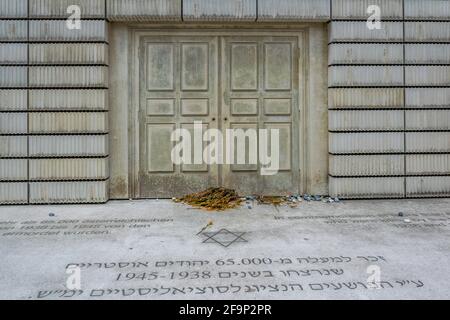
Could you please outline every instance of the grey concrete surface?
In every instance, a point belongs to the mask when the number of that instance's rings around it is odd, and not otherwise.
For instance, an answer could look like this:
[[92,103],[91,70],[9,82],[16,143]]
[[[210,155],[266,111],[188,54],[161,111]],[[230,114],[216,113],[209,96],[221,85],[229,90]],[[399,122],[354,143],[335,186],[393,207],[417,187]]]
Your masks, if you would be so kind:
[[[450,261],[450,199],[424,199],[420,200],[348,201],[340,203],[303,202],[296,208],[253,205],[252,210],[243,205],[241,209],[224,212],[205,212],[166,200],[116,201],[103,205],[57,206],[0,206],[0,299],[449,299],[450,295],[448,274]],[[80,286],[73,286],[79,274]],[[210,227],[199,233],[211,221]]]

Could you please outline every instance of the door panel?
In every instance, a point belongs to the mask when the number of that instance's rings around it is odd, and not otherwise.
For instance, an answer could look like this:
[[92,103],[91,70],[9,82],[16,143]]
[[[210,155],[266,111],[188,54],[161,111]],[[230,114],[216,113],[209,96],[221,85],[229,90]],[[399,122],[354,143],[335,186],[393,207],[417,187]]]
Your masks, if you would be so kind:
[[[258,157],[257,165],[251,164],[232,164],[223,166],[223,185],[230,188],[237,189],[240,194],[260,194],[273,195],[295,193],[299,191],[300,180],[298,143],[299,135],[298,127],[299,119],[298,74],[299,70],[297,53],[298,43],[298,38],[294,37],[224,37],[221,44],[223,57],[221,81],[223,90],[223,97],[221,115],[222,126],[223,130],[236,128],[279,129],[279,172],[274,175],[261,175],[261,159],[259,153],[259,146],[249,146],[247,141],[245,151],[247,160],[251,151]],[[237,139],[235,139],[233,150],[236,150]]]
[[[140,45],[140,99],[139,122],[140,137],[139,148],[139,198],[170,198],[220,185],[237,190],[241,195],[252,194],[280,195],[298,192],[300,183],[299,158],[299,93],[298,37],[258,36],[226,37],[204,36],[153,36],[143,38]],[[232,156],[233,163],[214,165],[194,164],[194,121],[202,121],[204,130],[214,128],[221,129],[225,141],[223,148],[224,160]],[[262,175],[262,169],[259,143],[249,143],[250,137],[260,140],[258,129],[277,129],[279,133],[279,172],[274,175]],[[191,133],[191,164],[174,165],[171,160],[171,152],[176,143],[171,141],[171,133],[177,128],[185,129]],[[230,151],[226,149],[227,138],[226,129],[241,130],[242,138],[231,138],[234,142]],[[208,142],[202,142],[202,151],[208,146]],[[238,156],[238,148],[246,151]],[[272,147],[269,135],[268,150]]]
[[218,120],[217,87],[218,67],[218,37],[173,37],[147,37],[142,40],[140,52],[140,79],[144,79],[141,83],[139,122],[140,128],[140,154],[139,195],[143,198],[169,198],[204,189],[210,186],[215,186],[219,185],[217,165],[193,164],[173,165],[171,158],[171,152],[176,143],[171,141],[171,133],[177,128],[187,129],[191,134],[191,145],[194,145],[193,125],[194,121],[202,121],[204,128],[217,128]]

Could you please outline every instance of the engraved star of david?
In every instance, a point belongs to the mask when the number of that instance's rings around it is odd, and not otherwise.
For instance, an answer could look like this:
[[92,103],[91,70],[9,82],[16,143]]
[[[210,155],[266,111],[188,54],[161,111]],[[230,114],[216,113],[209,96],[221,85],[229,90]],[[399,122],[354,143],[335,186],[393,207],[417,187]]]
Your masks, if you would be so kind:
[[242,237],[245,233],[246,232],[232,232],[226,229],[222,229],[216,232],[204,232],[200,234],[206,237],[206,239],[202,242],[205,243],[216,243],[221,245],[224,247],[228,247],[232,244],[238,242],[248,242],[247,240]]

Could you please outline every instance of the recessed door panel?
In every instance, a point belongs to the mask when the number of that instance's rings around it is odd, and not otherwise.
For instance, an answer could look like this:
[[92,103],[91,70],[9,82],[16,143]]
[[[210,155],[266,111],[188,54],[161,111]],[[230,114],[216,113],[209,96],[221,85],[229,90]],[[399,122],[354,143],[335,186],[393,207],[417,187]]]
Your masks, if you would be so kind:
[[[275,195],[299,192],[300,181],[299,162],[299,98],[298,81],[299,69],[297,53],[298,43],[298,37],[223,37],[222,42],[222,72],[221,77],[223,92],[221,119],[223,130],[237,128],[246,129],[253,128],[257,134],[256,140],[251,142],[247,139],[246,145],[242,149],[248,161],[249,152],[257,152],[257,164],[248,163],[244,164],[239,163],[225,164],[222,169],[223,185],[230,188],[237,189],[240,194],[258,194]],[[278,139],[272,140],[272,131],[277,131]],[[267,129],[267,140],[260,139],[265,133]],[[232,151],[236,153],[236,144]]]
[[[140,63],[139,166],[137,195],[141,198],[171,198],[202,190],[212,186],[223,186],[237,190],[241,195],[254,194],[277,195],[299,192],[300,183],[299,160],[299,91],[298,36],[193,36],[154,36],[142,38],[139,55]],[[222,158],[218,156],[219,164],[211,162],[211,154],[204,151],[213,146],[211,136],[204,133],[209,129],[219,129],[220,144],[216,146],[221,150]],[[173,163],[174,146],[189,146],[189,150],[183,149],[181,153],[189,163]],[[183,140],[173,141],[175,129],[182,129],[188,132],[189,143],[183,144]],[[195,122],[202,122],[200,137],[194,132]]]
[[[192,192],[197,192],[206,188],[219,185],[218,166],[195,162],[193,153],[194,137],[193,130],[195,121],[201,122],[204,129],[217,128],[218,120],[217,86],[218,82],[218,38],[201,36],[184,37],[171,36],[155,37],[142,38],[140,53],[140,78],[147,81],[141,81],[139,124],[140,128],[139,161],[140,165],[138,177],[139,191],[139,198],[170,198]],[[190,133],[190,143],[192,150],[181,150],[180,155],[190,151],[190,163],[178,163],[172,158],[174,147],[182,145],[182,138],[172,142],[174,129],[183,129]],[[202,150],[205,144],[200,140]]]

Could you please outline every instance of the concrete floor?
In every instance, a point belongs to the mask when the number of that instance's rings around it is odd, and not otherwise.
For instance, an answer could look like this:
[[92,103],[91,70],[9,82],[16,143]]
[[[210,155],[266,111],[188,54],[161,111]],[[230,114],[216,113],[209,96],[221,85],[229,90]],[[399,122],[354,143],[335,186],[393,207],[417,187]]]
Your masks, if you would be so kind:
[[[0,299],[353,299],[450,299],[450,280],[448,274],[450,263],[450,199],[425,199],[421,200],[347,201],[340,203],[304,202],[297,208],[254,205],[250,210],[244,205],[241,209],[218,213],[206,212],[168,201],[117,201],[102,205],[56,206],[0,206]],[[199,233],[210,221],[213,225]]]

